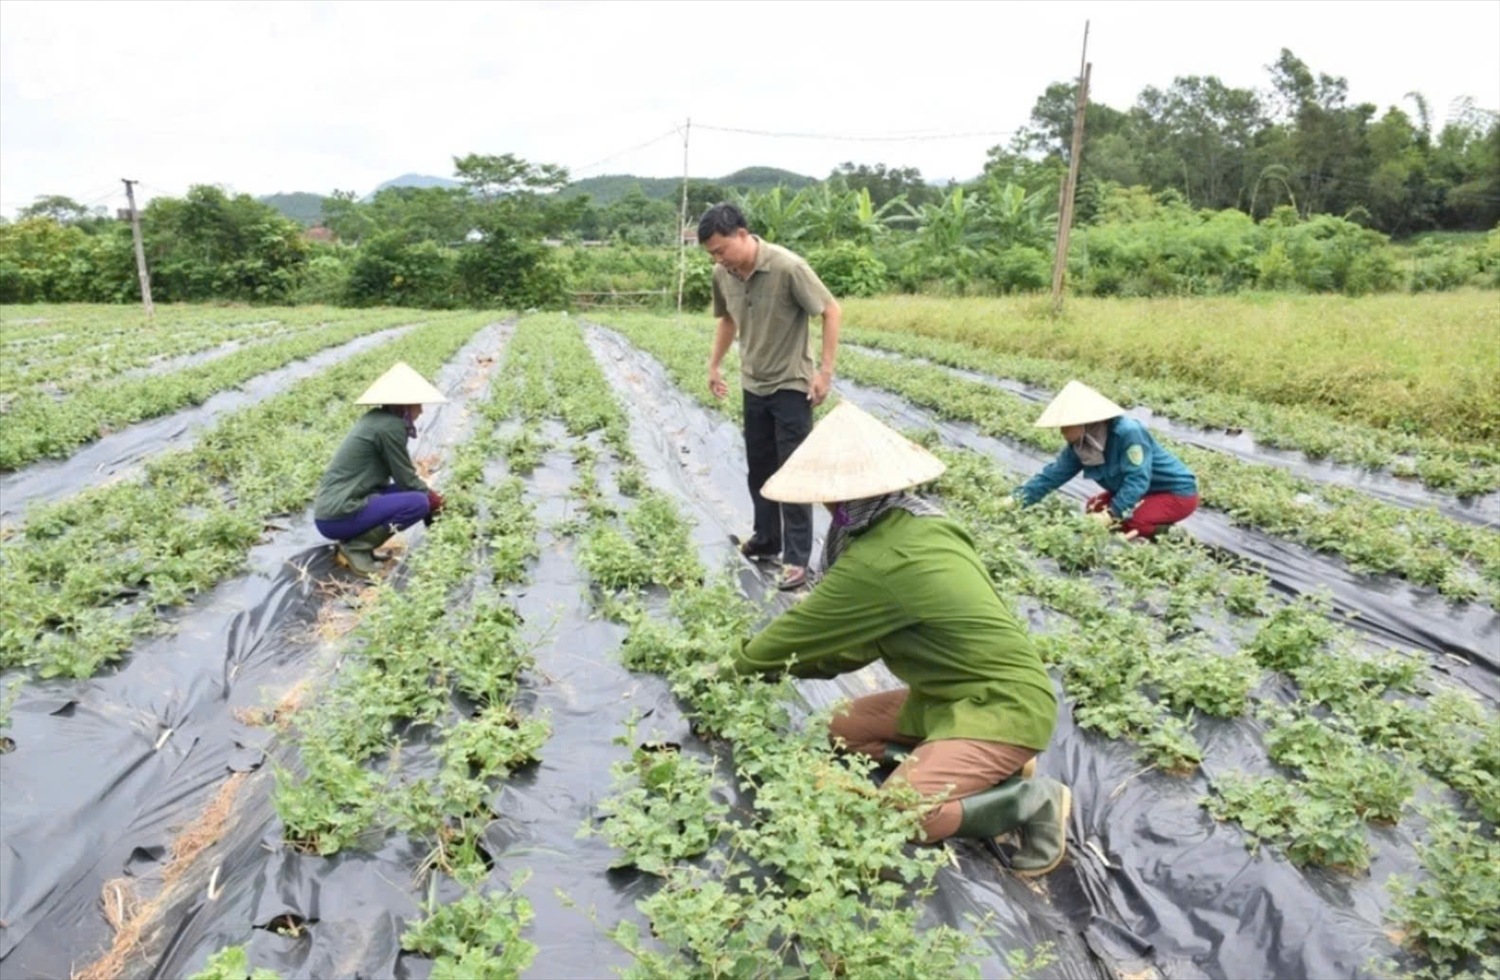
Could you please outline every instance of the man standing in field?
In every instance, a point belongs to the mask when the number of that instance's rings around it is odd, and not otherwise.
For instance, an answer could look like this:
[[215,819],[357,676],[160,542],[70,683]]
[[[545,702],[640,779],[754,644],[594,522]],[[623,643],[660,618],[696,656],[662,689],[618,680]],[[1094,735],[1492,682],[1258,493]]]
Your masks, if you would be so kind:
[[[805,261],[792,252],[749,233],[744,215],[733,205],[721,202],[704,213],[698,228],[698,241],[715,261],[713,280],[714,313],[719,321],[708,366],[708,384],[715,398],[724,399],[729,391],[721,373],[721,361],[739,336],[748,480],[754,511],[754,535],[739,547],[751,559],[782,557],[783,573],[779,588],[792,591],[805,585],[812,542],[812,517],[810,505],[776,503],[761,496],[761,487],[795,451],[812,429],[812,409],[823,402],[831,388],[841,317],[839,304]],[[808,322],[810,316],[822,316],[822,359],[816,366],[811,353]]]

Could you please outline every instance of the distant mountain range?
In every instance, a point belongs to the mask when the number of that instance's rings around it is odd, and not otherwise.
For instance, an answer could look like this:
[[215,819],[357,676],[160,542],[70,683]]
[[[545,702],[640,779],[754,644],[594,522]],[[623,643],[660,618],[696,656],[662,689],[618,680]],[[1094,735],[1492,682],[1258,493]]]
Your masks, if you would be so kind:
[[377,194],[386,189],[406,187],[423,188],[438,187],[452,189],[462,187],[461,182],[449,178],[427,175],[408,173],[382,183],[361,200],[367,202],[373,199]]
[[[572,182],[558,193],[562,198],[588,194],[596,205],[608,205],[639,189],[647,198],[668,199],[680,190],[679,177],[655,178],[623,174],[590,177]],[[766,191],[781,184],[795,190],[819,182],[816,178],[773,167],[751,166],[711,181],[723,187],[747,191]],[[292,220],[308,226],[321,222],[323,195],[306,192],[289,192],[261,196],[256,199],[270,205]],[[384,189],[405,187],[426,188],[432,187],[457,188],[463,186],[459,181],[437,176],[408,173],[382,183],[361,200],[368,202]]]
[[259,196],[257,200],[275,208],[288,218],[305,226],[310,226],[320,223],[322,219],[322,211],[323,195],[305,192],[292,192]]
[[[661,178],[641,177],[627,174],[589,177],[572,182],[559,192],[559,197],[571,197],[588,193],[596,205],[608,205],[639,189],[646,197],[657,200],[670,198],[680,191],[680,178],[673,177]],[[773,167],[751,166],[709,181],[723,187],[747,191],[767,191],[781,184],[793,190],[819,183],[817,178]]]

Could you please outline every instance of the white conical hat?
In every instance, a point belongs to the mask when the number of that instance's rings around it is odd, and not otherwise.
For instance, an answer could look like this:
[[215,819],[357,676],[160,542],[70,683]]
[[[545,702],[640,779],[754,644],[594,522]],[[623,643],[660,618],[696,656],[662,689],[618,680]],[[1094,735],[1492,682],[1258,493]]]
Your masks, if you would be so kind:
[[404,362],[398,362],[373,383],[360,397],[355,404],[364,405],[405,405],[446,403],[447,399],[432,385],[417,372]]
[[912,442],[845,399],[827,415],[760,490],[766,499],[788,503],[823,503],[842,502],[887,494],[934,480],[944,472],[945,464],[919,445]]
[[1111,419],[1125,414],[1125,410],[1089,386],[1077,380],[1071,380],[1051,402],[1033,425],[1040,427],[1056,427],[1087,424]]

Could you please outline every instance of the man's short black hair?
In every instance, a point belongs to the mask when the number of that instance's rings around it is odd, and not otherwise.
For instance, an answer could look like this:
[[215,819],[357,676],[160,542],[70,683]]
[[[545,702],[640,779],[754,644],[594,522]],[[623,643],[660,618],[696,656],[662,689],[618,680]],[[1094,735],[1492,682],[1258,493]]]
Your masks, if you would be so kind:
[[742,212],[733,204],[723,202],[710,207],[703,215],[699,222],[697,235],[700,245],[716,234],[727,237],[733,235],[737,229],[748,228],[747,222]]

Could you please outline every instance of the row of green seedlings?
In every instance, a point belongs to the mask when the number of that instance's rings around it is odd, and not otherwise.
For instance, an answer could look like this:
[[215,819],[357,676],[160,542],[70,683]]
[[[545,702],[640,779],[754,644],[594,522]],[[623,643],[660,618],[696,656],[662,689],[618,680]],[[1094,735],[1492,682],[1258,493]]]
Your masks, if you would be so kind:
[[[1178,455],[1198,476],[1203,504],[1225,513],[1233,522],[1297,542],[1316,551],[1337,555],[1361,572],[1394,574],[1420,585],[1431,586],[1453,601],[1477,599],[1500,608],[1500,532],[1459,522],[1430,509],[1408,509],[1378,502],[1354,489],[1320,484],[1271,466],[1248,463],[1227,454],[1190,447],[1161,436],[1158,441]],[[848,352],[840,360],[840,370],[853,380],[893,392],[944,417],[972,423],[987,434],[1051,453],[1062,447],[1057,433],[1034,427],[1035,405],[999,387],[960,378],[942,368]]]
[[[1399,575],[1417,584],[1431,586],[1453,600],[1478,599],[1500,607],[1500,532],[1456,522],[1431,509],[1407,509],[1379,503],[1353,489],[1316,484],[1274,467],[1245,463],[1227,455],[1163,441],[1195,469],[1205,503],[1226,512],[1232,520],[1339,556],[1361,571]],[[1035,406],[1001,388],[960,378],[943,368],[845,351],[839,356],[840,373],[860,383],[891,391],[944,417],[971,423],[987,434],[1049,453],[1062,448],[1055,432],[1034,427]],[[610,320],[611,326],[663,362],[675,382],[707,406],[725,406],[737,417],[738,406],[714,402],[703,384],[703,351],[709,342],[707,334],[661,317],[624,315]]]
[[[434,785],[410,785],[392,808],[402,829],[441,841],[429,864],[442,867],[442,850],[451,851],[458,860],[443,869],[472,888],[458,901],[441,905],[429,896],[429,916],[403,934],[403,948],[435,958],[432,975],[437,980],[513,980],[532,963],[537,947],[522,937],[532,918],[532,906],[521,892],[529,873],[516,872],[507,891],[483,895],[473,888],[486,870],[476,845],[487,818],[476,823],[471,816],[482,803],[475,780],[500,779],[515,765],[534,758],[547,733],[541,722],[520,722],[520,733],[503,742],[506,733],[496,731],[489,744],[501,749],[487,751],[470,738],[449,752],[455,736],[449,735],[443,752],[446,760],[469,760],[470,781],[446,769]],[[531,473],[548,447],[537,435],[543,419],[560,417],[570,436],[581,437],[597,431],[619,459],[633,465],[625,422],[614,413],[612,400],[575,327],[558,317],[528,317],[519,324],[508,346],[505,366],[484,415],[492,435],[473,451],[476,458],[503,456],[512,475],[503,494],[493,497],[485,509],[491,528],[480,533],[496,576],[507,582],[519,581],[527,564],[536,556],[536,523],[524,503],[524,486],[517,477]],[[477,687],[498,665],[472,661],[465,655],[455,665],[458,693],[471,701],[493,704],[514,694],[515,673],[501,670],[498,675],[506,690],[484,693]],[[514,649],[516,621],[496,622],[493,613],[480,612],[469,630],[452,639],[461,654],[478,643],[493,642],[502,629],[506,645]],[[573,451],[589,495],[598,507],[599,493],[593,470],[594,449],[580,439]],[[502,420],[520,423],[520,430],[501,436],[493,427]],[[446,803],[437,808],[411,801],[433,794]],[[503,534],[493,533],[496,521],[508,522]],[[428,658],[441,666],[443,654],[435,651]],[[466,671],[468,662],[480,669]]]
[[1244,396],[1205,390],[1194,384],[1163,378],[1146,378],[1069,361],[1047,360],[993,352],[963,343],[910,333],[897,333],[845,325],[842,336],[851,343],[1055,390],[1074,378],[1084,379],[1127,405],[1144,405],[1179,422],[1232,432],[1249,431],[1261,445],[1300,451],[1312,459],[1323,459],[1418,478],[1428,487],[1468,497],[1500,489],[1500,448],[1482,442],[1460,443],[1337,420],[1309,408],[1263,403]]
[[[536,760],[551,730],[548,718],[522,716],[514,706],[521,673],[531,662],[519,635],[520,621],[504,590],[523,582],[527,565],[537,554],[537,526],[519,478],[488,479],[485,466],[502,451],[496,426],[513,411],[514,388],[501,377],[478,412],[473,434],[457,450],[443,490],[447,505],[404,565],[400,586],[387,582],[377,590],[355,635],[353,653],[312,711],[299,716],[296,736],[301,772],[278,768],[275,801],[288,845],[324,856],[348,849],[373,850],[393,831],[424,843],[428,853],[416,876],[429,882],[426,917],[402,933],[402,949],[433,958],[433,978],[517,977],[533,960],[537,947],[522,937],[533,916],[530,903],[520,892],[527,875],[521,871],[505,889],[484,890],[492,864],[482,845],[485,831],[497,816],[493,806],[497,783]],[[414,730],[435,743],[436,774],[416,776],[403,769],[403,734]],[[439,874],[449,876],[465,889],[458,901],[438,903]]]
[[[14,469],[44,457],[66,457],[79,447],[123,426],[168,414],[203,402],[213,395],[240,385],[252,378],[366,334],[412,322],[410,312],[381,311],[243,348],[223,357],[167,374],[144,376],[96,385],[59,399],[44,391],[24,392],[9,403],[4,416],[6,424],[0,431],[0,470]],[[438,314],[439,319],[452,318],[453,314]]]
[[487,314],[445,317],[298,383],[280,395],[225,417],[190,449],[165,453],[147,461],[143,478],[92,489],[57,503],[31,509],[24,529],[0,544],[0,587],[7,599],[0,611],[0,669],[27,666],[43,676],[87,677],[124,654],[135,638],[161,628],[158,609],[181,604],[243,567],[247,554],[277,516],[300,511],[310,503],[327,460],[363,408],[352,399],[374,377],[399,360],[431,375],[493,317]]
[[[60,382],[79,366],[110,370],[112,357],[129,362],[122,370],[142,366],[155,357],[189,352],[208,337],[216,342],[240,336],[242,331],[298,329],[347,317],[349,311],[315,307],[253,309],[196,305],[161,307],[150,321],[135,307],[93,305],[45,305],[24,307],[6,306],[0,313],[0,379],[15,379],[49,364],[55,369],[50,375],[33,377],[30,383]],[[24,385],[7,383],[0,391],[9,393]]]
[[[496,438],[492,448],[505,458],[513,479],[532,473],[550,447],[538,434],[542,421],[559,417],[570,436],[576,437],[574,456],[580,475],[575,490],[592,514],[604,506],[595,473],[596,450],[583,438],[599,431],[618,459],[636,471],[623,418],[619,417],[576,327],[559,317],[543,316],[523,319],[509,343],[504,376],[497,384],[493,416],[521,423],[518,429]],[[521,937],[532,919],[532,907],[521,891],[528,876],[523,871],[512,878],[509,894],[485,898],[471,891],[456,903],[432,907],[431,916],[404,935],[403,946],[436,958],[432,976],[438,980],[513,980],[532,963],[536,946]],[[514,560],[518,570],[535,555],[534,526],[524,550],[489,539],[493,553]]]
[[[1119,692],[1151,688],[1172,709],[1230,718],[1243,715],[1266,670],[1280,671],[1295,681],[1305,700],[1348,716],[1373,744],[1386,749],[1399,732],[1419,734],[1423,767],[1468,796],[1482,816],[1500,815],[1500,792],[1487,770],[1494,765],[1485,747],[1500,735],[1500,723],[1484,724],[1480,707],[1455,689],[1446,689],[1424,702],[1386,701],[1386,692],[1413,693],[1426,672],[1424,661],[1407,654],[1359,655],[1353,633],[1337,623],[1325,598],[1307,597],[1289,604],[1278,599],[1263,576],[1234,567],[1231,558],[1201,546],[1179,531],[1164,535],[1150,548],[1130,546],[1085,520],[1065,501],[1048,501],[1021,514],[1002,505],[1006,493],[1017,481],[978,454],[939,450],[951,467],[937,486],[945,501],[972,524],[992,573],[1008,591],[1029,595],[1073,620],[1075,627],[1044,643],[1065,669],[1070,691],[1085,708],[1081,721],[1112,734],[1160,726],[1137,699],[1123,707]],[[1233,629],[1255,617],[1254,636],[1240,634],[1241,651],[1229,657],[1213,655],[1198,624],[1212,612]],[[1188,766],[1174,766],[1170,751],[1150,761],[1165,769],[1191,768],[1198,754],[1190,748],[1178,758]],[[1095,571],[1109,572],[1115,587],[1107,591],[1088,576]],[[1108,712],[1095,716],[1090,694],[1107,694]],[[1064,575],[1046,575],[1036,565],[1037,558],[1052,561]],[[1148,751],[1164,748],[1160,734]]]
[[[1122,547],[1063,501],[1049,501],[1020,515],[996,506],[1015,481],[975,454],[950,455],[950,470],[940,485],[947,504],[972,522],[988,564],[1003,588],[1031,595],[1079,624],[1072,635],[1039,638],[1043,649],[1063,671],[1078,724],[1110,736],[1136,738],[1146,763],[1168,771],[1191,772],[1202,755],[1187,726],[1194,712],[1224,717],[1243,716],[1265,669],[1282,669],[1302,650],[1297,679],[1311,694],[1293,710],[1302,715],[1325,711],[1330,698],[1350,714],[1367,747],[1345,752],[1340,766],[1323,766],[1324,785],[1340,788],[1339,820],[1328,822],[1308,795],[1300,819],[1285,823],[1303,832],[1283,842],[1304,862],[1358,865],[1368,861],[1364,817],[1378,820],[1409,798],[1409,774],[1377,751],[1398,751],[1469,797],[1472,806],[1491,820],[1498,804],[1492,747],[1500,725],[1470,699],[1451,688],[1416,706],[1382,697],[1388,689],[1409,689],[1422,665],[1396,654],[1381,658],[1358,657],[1347,633],[1332,626],[1325,603],[1309,600],[1286,607],[1274,599],[1264,578],[1223,564],[1224,557],[1176,534],[1152,548]],[[1219,658],[1209,648],[1166,644],[1166,640],[1192,633],[1194,613],[1221,596],[1225,612],[1241,617],[1276,609],[1239,654]],[[663,340],[660,348],[676,359],[667,365],[681,383],[693,377],[695,355],[680,334]],[[1428,862],[1433,879],[1418,886],[1419,894],[1454,895],[1473,882]],[[1103,566],[1126,586],[1120,597],[1105,597],[1083,574]],[[1069,576],[1039,575],[1016,544],[1056,562]],[[1444,955],[1438,933],[1410,927],[1406,935],[1418,947]],[[1481,903],[1466,915],[1478,922],[1489,914]],[[1140,605],[1149,615],[1134,615],[1118,598]],[[706,405],[731,408],[700,395]],[[1462,828],[1473,824],[1449,812]]]
[[[913,848],[906,843],[918,830],[915,794],[875,790],[868,763],[833,752],[826,735],[826,711],[796,728],[789,707],[797,693],[790,679],[767,681],[733,676],[732,655],[763,615],[726,576],[706,581],[684,523],[667,497],[649,491],[620,522],[603,521],[586,533],[579,560],[597,587],[606,613],[631,627],[620,652],[626,668],[664,675],[688,710],[696,734],[720,752],[732,752],[737,789],[754,803],[731,820],[713,764],[656,743],[640,744],[633,723],[620,741],[635,750],[613,768],[617,791],[599,807],[603,825],[586,824],[579,833],[600,833],[620,854],[615,867],[632,866],[660,879],[656,890],[636,906],[650,921],[654,943],[627,919],[608,932],[634,959],[626,980],[683,976],[788,977],[874,977],[979,976],[974,957],[984,924],[967,931],[947,926],[922,928],[919,901],[935,892],[934,877],[948,859],[942,848]],[[1010,965],[1016,973],[1042,968],[1051,961],[1048,948],[1015,952]],[[667,616],[653,615],[641,591],[655,587],[671,590]]]
[[[915,797],[875,792],[867,765],[834,753],[826,738],[826,714],[795,730],[788,706],[796,695],[792,683],[736,679],[728,667],[735,646],[764,614],[738,592],[729,576],[707,583],[685,521],[665,494],[628,485],[639,478],[633,459],[619,456],[626,463],[617,482],[639,500],[621,516],[600,499],[592,466],[582,467],[572,492],[581,502],[579,559],[606,614],[631,626],[621,654],[626,668],[664,674],[690,709],[696,732],[721,752],[731,748],[740,791],[755,795],[749,822],[731,821],[713,765],[656,742],[642,745],[635,721],[617,741],[633,753],[613,767],[617,793],[601,804],[602,825],[584,824],[579,834],[602,834],[621,854],[614,867],[633,867],[661,879],[658,889],[639,904],[658,942],[647,941],[630,921],[619,922],[609,933],[635,960],[626,977],[709,976],[761,977],[978,975],[971,961],[976,936],[948,927],[921,929],[911,895],[927,896],[946,857],[940,849],[913,851],[906,843],[918,828]],[[602,424],[625,432],[626,417],[595,370],[588,386],[601,394]],[[671,590],[670,617],[651,615],[646,591]],[[1014,972],[1044,967],[1048,951],[1012,956]]]
[[[1462,795],[1479,820],[1445,804],[1424,808],[1428,838],[1418,849],[1428,879],[1392,881],[1392,916],[1404,940],[1438,976],[1450,965],[1478,957],[1500,923],[1500,850],[1482,822],[1500,819],[1500,719],[1455,687],[1440,687],[1427,698],[1414,698],[1427,669],[1424,661],[1403,654],[1361,655],[1320,597],[1277,603],[1259,576],[1214,568],[1205,550],[1181,535],[1171,535],[1151,548],[1131,546],[1108,535],[1061,502],[1029,510],[1025,517],[996,504],[1015,482],[974,453],[943,453],[950,467],[934,488],[945,505],[974,532],[981,552],[1002,591],[1028,595],[1072,619],[1073,627],[1037,637],[1045,659],[1061,670],[1076,724],[1109,737],[1134,739],[1146,763],[1170,772],[1189,772],[1202,756],[1188,729],[1195,712],[1219,718],[1259,717],[1268,756],[1297,777],[1218,774],[1204,805],[1216,818],[1240,823],[1252,848],[1269,842],[1296,863],[1355,872],[1369,867],[1368,825],[1393,824],[1410,812],[1422,771]],[[1175,609],[1210,606],[1217,593],[1228,613],[1244,617],[1269,611],[1239,651],[1226,657],[1191,639],[1190,624],[1170,618]],[[1295,682],[1299,697],[1291,705],[1253,699],[1271,670]],[[1066,576],[1041,575],[1020,551],[1059,557]],[[1085,576],[1107,569],[1124,587],[1110,595]]]
[[204,352],[230,341],[251,343],[333,325],[350,314],[329,316],[326,311],[289,310],[287,317],[262,310],[239,310],[231,320],[213,318],[189,320],[170,328],[160,326],[100,337],[70,323],[65,337],[69,342],[46,346],[35,345],[10,357],[9,345],[0,349],[5,358],[0,364],[0,396],[8,406],[9,398],[27,389],[43,388],[51,395],[69,394],[83,387],[170,359]]
[[[975,453],[951,454],[952,468],[943,483],[949,494],[966,498],[978,514],[1001,530],[987,540],[987,553],[996,577],[1029,576],[1021,590],[1096,630],[1102,650],[1163,649],[1165,641],[1195,632],[1194,616],[1208,604],[1221,604],[1225,613],[1237,617],[1257,615],[1282,605],[1264,577],[1239,568],[1232,557],[1199,545],[1180,533],[1169,535],[1154,548],[1118,547],[1112,536],[1077,516],[1074,506],[1056,497],[1018,515],[999,506],[1015,479]],[[1153,684],[1166,692],[1170,703],[1223,717],[1240,715],[1261,676],[1253,655],[1208,660],[1197,650],[1158,661],[1149,672]],[[1424,753],[1429,769],[1472,797],[1482,814],[1495,812],[1500,803],[1474,754],[1489,730],[1465,726],[1463,739],[1427,738]],[[1147,730],[1155,744],[1146,747],[1151,762],[1165,769],[1192,769],[1200,755],[1180,724],[1163,727],[1136,702],[1138,724],[1120,725],[1117,707],[1096,720],[1105,731]],[[1363,686],[1366,696],[1357,703],[1367,716],[1403,710],[1377,707],[1382,700],[1359,671],[1382,673],[1391,669],[1348,652],[1354,643],[1347,631],[1328,624],[1329,640],[1338,640],[1338,655],[1318,658],[1308,669],[1333,672],[1337,683]],[[696,370],[701,370],[694,341],[684,330],[645,336],[647,350],[664,357],[670,374],[689,391],[698,392]],[[1018,542],[1068,572],[1082,573],[1103,567],[1125,586],[1127,599],[1142,606],[1149,615],[1132,615],[1080,575],[1064,577],[1038,575],[1014,545]],[[1313,623],[1327,619],[1325,602],[1309,602],[1278,614]],[[1074,686],[1112,691],[1120,684],[1117,673],[1102,669],[1103,681],[1079,675]],[[705,405],[732,413],[738,406],[714,400],[704,391],[697,395]],[[1116,659],[1127,665],[1137,658],[1128,654],[1112,657],[1090,656],[1089,662]],[[1441,717],[1427,731],[1453,721]],[[1364,727],[1380,730],[1378,718]],[[1392,654],[1395,663],[1407,663],[1407,658]],[[1279,619],[1265,628],[1277,633]],[[1145,678],[1145,667],[1132,667]]]
[[[1027,574],[1024,591],[1097,630],[1102,649],[1135,651],[1195,632],[1194,617],[1208,604],[1220,604],[1232,616],[1254,616],[1282,605],[1264,577],[1241,569],[1232,557],[1197,544],[1185,535],[1174,533],[1153,548],[1112,547],[1113,537],[1078,517],[1074,505],[1055,497],[1019,515],[998,506],[1015,479],[975,453],[950,455],[953,467],[943,483],[953,495],[961,490],[1002,533],[992,534],[987,546],[994,574],[1010,579]],[[1221,716],[1240,714],[1260,677],[1251,657],[1230,658],[1205,674],[1196,651],[1157,663],[1152,673],[1174,703]],[[701,340],[690,331],[657,329],[665,322],[657,316],[626,319],[624,333],[663,362],[674,381],[708,407],[735,416],[740,408],[734,400],[716,401],[701,383]],[[1180,724],[1162,727],[1137,703],[1139,725],[1123,725],[1108,716],[1096,718],[1106,731],[1146,730],[1155,744],[1146,747],[1149,760],[1164,769],[1193,769],[1199,754]],[[1452,774],[1457,786],[1474,797],[1484,812],[1497,806],[1477,766],[1467,759],[1445,759],[1442,752],[1464,752],[1476,739],[1430,745],[1427,753],[1435,772]],[[1020,541],[1035,555],[1055,562],[1065,572],[1083,573],[1103,567],[1126,587],[1129,601],[1141,604],[1150,615],[1130,615],[1080,575],[1060,577],[1034,574],[1031,563],[1016,551]],[[1345,672],[1365,662],[1340,650],[1339,656],[1318,661]],[[1316,603],[1298,614],[1314,621],[1325,607]],[[1342,647],[1353,645],[1346,630],[1333,630]],[[1080,675],[1074,684],[1088,689],[1091,679]],[[1119,681],[1097,682],[1112,691]],[[1146,645],[1133,638],[1152,637]]]

